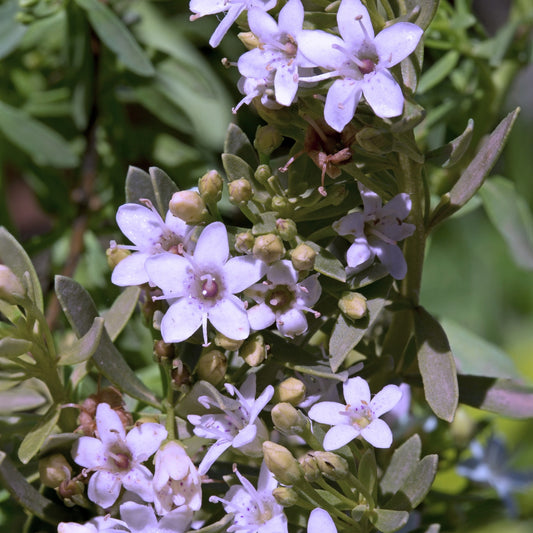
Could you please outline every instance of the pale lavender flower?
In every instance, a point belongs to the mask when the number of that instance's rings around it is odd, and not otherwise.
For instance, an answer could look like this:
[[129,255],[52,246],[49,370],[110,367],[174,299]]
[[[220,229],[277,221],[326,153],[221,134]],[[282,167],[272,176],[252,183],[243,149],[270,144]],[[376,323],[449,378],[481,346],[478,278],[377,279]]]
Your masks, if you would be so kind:
[[310,308],[318,301],[321,293],[321,287],[318,281],[318,275],[310,276],[298,283],[298,274],[289,260],[281,260],[271,265],[266,272],[267,281],[263,283],[254,285],[245,291],[246,295],[254,299],[258,304],[248,309],[248,316],[252,329],[257,330],[265,329],[275,322],[278,330],[285,336],[293,338],[306,332],[308,327],[304,311],[313,313],[316,317],[321,315]]
[[395,385],[386,385],[372,400],[368,383],[360,377],[348,379],[343,385],[343,392],[346,405],[336,402],[321,402],[312,406],[309,412],[309,417],[315,421],[333,426],[325,435],[323,445],[326,451],[336,450],[359,436],[376,448],[388,448],[392,443],[392,433],[388,425],[378,417],[395,407],[401,397],[401,390]]
[[[250,374],[238,391],[232,384],[225,384],[225,388],[233,396],[237,396],[236,400],[228,399],[228,405],[223,409],[223,413],[202,415],[188,415],[188,420],[195,426],[193,431],[197,436],[209,439],[216,439],[216,441],[209,449],[200,464],[198,470],[201,475],[205,474],[220,455],[230,447],[238,449],[244,454],[257,457],[262,455],[262,442],[268,439],[268,431],[263,421],[257,417],[273,396],[274,390],[273,385],[268,385],[256,400],[256,374]],[[215,407],[220,408],[219,402],[215,399],[207,396],[200,396],[199,401],[206,408]]]
[[72,522],[62,522],[58,524],[58,533],[98,533],[104,531],[108,533],[123,533],[128,531],[126,524],[120,520],[114,519],[109,516],[98,516],[83,524]]
[[356,212],[350,213],[333,223],[333,229],[341,235],[350,235],[355,239],[347,252],[347,265],[356,272],[370,266],[376,257],[383,263],[391,275],[396,279],[403,279],[407,271],[407,265],[401,249],[396,243],[414,234],[415,225],[402,222],[408,215],[411,209],[411,201],[409,195],[405,193],[398,194],[383,207],[379,195],[359,183],[359,188],[363,202],[363,212]]
[[136,493],[139,497],[148,502],[153,502],[152,474],[142,463],[155,453],[167,435],[167,431],[162,425],[155,423],[145,423],[135,427],[126,434],[124,427],[117,413],[107,403],[100,403],[97,408],[96,415],[97,438],[83,436],[78,439],[73,447],[72,454],[75,462],[93,473],[89,481],[88,490],[88,498],[103,508],[108,508],[115,502],[119,495],[122,486],[126,489]]
[[227,12],[225,16],[216,29],[209,41],[211,47],[217,47],[226,33],[242,12],[249,9],[254,8],[260,9],[267,11],[275,7],[277,0],[190,0],[189,7],[194,14],[190,17],[192,21],[204,16],[223,12]]
[[229,258],[229,247],[226,227],[220,222],[214,222],[205,227],[199,238],[193,255],[182,255],[160,254],[146,260],[146,266],[151,282],[162,289],[164,298],[173,301],[161,320],[161,334],[165,342],[180,342],[186,340],[202,325],[204,344],[208,345],[207,330],[208,319],[219,332],[231,339],[242,340],[248,337],[250,328],[244,302],[235,295],[259,280],[263,275],[264,263],[249,256],[244,256]]
[[255,77],[241,77],[237,85],[239,92],[245,96],[238,102],[236,106],[232,108],[232,111],[235,115],[242,105],[248,105],[256,98],[260,98],[261,105],[269,109],[280,109],[282,106],[275,101],[274,96],[274,77],[271,73],[263,77],[253,78]]
[[196,468],[183,447],[177,441],[170,441],[161,447],[156,453],[154,461],[155,469],[153,480],[154,496],[154,506],[159,515],[167,514],[177,507],[185,506],[194,511],[200,509],[202,500],[201,478]]
[[212,496],[209,501],[223,503],[226,513],[233,513],[233,524],[226,530],[230,533],[234,532],[241,533],[288,533],[287,519],[283,511],[283,507],[273,497],[272,492],[277,486],[277,482],[263,461],[258,480],[257,489],[234,467],[235,472],[241,484],[232,486],[223,498]]
[[113,270],[111,281],[118,286],[140,285],[149,281],[148,275],[144,267],[147,259],[154,255],[164,253],[181,253],[185,250],[190,250],[189,234],[191,230],[183,220],[173,215],[168,211],[164,221],[150,201],[144,200],[147,206],[131,203],[125,204],[119,207],[116,217],[117,223],[122,232],[135,245],[118,245],[112,240],[111,247],[133,250],[133,253],[120,261]]
[[337,529],[333,520],[327,511],[321,508],[316,508],[310,513],[307,528],[307,533],[337,533]]
[[385,28],[376,36],[367,10],[360,0],[342,0],[337,15],[338,28],[342,38],[320,30],[308,30],[301,33],[299,40],[299,49],[312,63],[325,69],[326,73],[305,79],[309,81],[318,81],[330,78],[337,78],[328,90],[324,112],[325,121],[337,131],[341,132],[353,117],[362,94],[377,116],[384,118],[399,116],[403,110],[404,99],[401,88],[388,69],[402,61],[414,51],[423,33],[422,29],[414,24],[406,22],[397,22]]
[[142,505],[131,501],[125,503],[120,506],[120,514],[121,518],[126,524],[130,533],[183,533],[188,530],[192,520],[193,512],[188,506],[183,506],[168,513],[158,520],[152,506],[148,505]]

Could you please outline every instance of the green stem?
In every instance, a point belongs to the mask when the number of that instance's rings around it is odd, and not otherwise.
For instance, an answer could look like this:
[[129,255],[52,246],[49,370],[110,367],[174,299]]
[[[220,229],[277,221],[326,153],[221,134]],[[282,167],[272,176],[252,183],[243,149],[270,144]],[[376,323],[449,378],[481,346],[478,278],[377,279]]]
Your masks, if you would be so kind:
[[317,481],[320,486],[325,490],[336,496],[340,500],[346,503],[349,509],[351,509],[357,505],[357,502],[347,497],[343,494],[327,483],[321,476]]

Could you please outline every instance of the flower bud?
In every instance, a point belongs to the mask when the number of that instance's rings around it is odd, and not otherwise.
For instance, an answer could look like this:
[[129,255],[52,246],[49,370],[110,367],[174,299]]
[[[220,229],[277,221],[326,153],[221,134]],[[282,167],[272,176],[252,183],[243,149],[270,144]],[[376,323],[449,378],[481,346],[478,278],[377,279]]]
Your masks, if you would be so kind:
[[174,349],[173,344],[167,343],[162,340],[154,341],[153,350],[154,355],[157,362],[162,362],[173,357],[174,353]]
[[197,224],[203,221],[208,213],[204,202],[200,195],[196,191],[190,190],[181,191],[175,192],[172,197],[169,204],[169,209],[173,215],[178,217],[190,224]]
[[106,257],[109,268],[112,270],[118,265],[118,263],[130,255],[132,253],[128,250],[124,249],[117,246],[113,243],[106,251]]
[[172,387],[176,390],[181,390],[183,386],[187,386],[190,382],[190,373],[187,367],[183,363],[180,359],[175,359],[172,363],[171,376],[172,383]]
[[265,441],[262,446],[263,448],[264,460],[268,468],[280,483],[288,485],[292,485],[300,480],[303,476],[303,472],[298,462],[288,449],[271,441]]
[[306,417],[290,403],[282,402],[283,403],[278,403],[271,409],[271,417],[274,424],[281,432],[289,435],[301,433],[308,425],[308,421]]
[[451,424],[450,431],[455,443],[459,446],[466,446],[474,436],[476,432],[476,423],[469,415],[464,408],[460,407],[456,411],[454,418]]
[[215,170],[210,170],[199,179],[198,183],[198,187],[201,198],[207,203],[217,202],[221,199],[223,184],[223,180],[219,173]]
[[243,178],[239,178],[228,183],[229,199],[232,204],[237,205],[246,203],[252,198],[253,192],[251,184],[247,179]]
[[338,305],[341,311],[350,318],[355,320],[363,318],[368,313],[367,304],[367,299],[362,294],[355,292],[345,292],[342,296],[338,303]]
[[67,481],[71,479],[72,469],[68,462],[62,454],[54,454],[40,459],[38,464],[40,480],[43,485],[55,489],[59,487],[62,482]]
[[247,32],[239,32],[238,37],[244,45],[248,50],[252,50],[253,48],[257,48],[260,44],[259,40],[252,31]]
[[249,338],[247,342],[239,349],[239,354],[250,367],[255,367],[261,364],[267,358],[267,349],[262,335],[256,334]]
[[276,386],[273,398],[274,403],[285,402],[293,405],[297,405],[305,399],[306,391],[306,387],[302,381],[293,377],[289,377]]
[[252,253],[253,248],[255,239],[251,232],[240,232],[235,237],[235,247],[236,251],[244,254],[248,254]]
[[267,125],[265,126],[261,126],[257,128],[254,142],[254,146],[259,153],[269,155],[282,144],[283,138],[278,128],[273,125]]
[[321,478],[321,473],[316,459],[314,456],[313,452],[309,452],[299,458],[299,462],[305,477],[306,481],[311,482],[311,483],[316,481]]
[[296,224],[293,220],[284,218],[280,218],[276,220],[276,228],[278,232],[283,240],[287,241],[291,240],[295,238],[297,234],[297,228]]
[[210,383],[215,386],[223,380],[227,369],[227,359],[221,351],[212,349],[203,353],[198,360],[196,371],[199,378]]
[[298,501],[298,494],[292,488],[288,487],[276,487],[272,492],[273,497],[275,498],[278,503],[284,507],[294,506]]
[[214,339],[214,343],[225,350],[235,351],[239,349],[242,345],[244,341],[242,340],[237,340],[231,339],[227,337],[221,333],[217,331]]
[[254,174],[254,176],[256,180],[264,185],[270,177],[271,175],[272,177],[272,172],[269,166],[265,164],[263,164],[258,166]]
[[71,507],[84,501],[84,497],[85,487],[84,483],[78,480],[63,480],[57,488],[57,493],[60,498],[64,500],[64,502],[67,506]]
[[309,245],[302,243],[292,250],[291,255],[291,261],[295,269],[299,271],[308,271],[314,268],[315,261],[317,253]]
[[12,304],[16,304],[17,300],[25,298],[25,292],[21,283],[17,277],[10,268],[5,265],[0,265],[0,299]]
[[321,451],[309,452],[314,455],[319,469],[322,474],[329,479],[334,480],[338,480],[343,479],[349,475],[349,466],[347,461],[341,456],[331,452]]
[[256,238],[253,248],[253,254],[255,258],[263,261],[268,264],[271,264],[281,259],[285,252],[284,246],[279,236],[272,234],[264,234],[266,235],[261,235]]
[[282,196],[276,195],[272,197],[271,206],[272,210],[278,213],[283,216],[289,216],[292,214],[293,210],[292,206],[289,202],[287,198]]

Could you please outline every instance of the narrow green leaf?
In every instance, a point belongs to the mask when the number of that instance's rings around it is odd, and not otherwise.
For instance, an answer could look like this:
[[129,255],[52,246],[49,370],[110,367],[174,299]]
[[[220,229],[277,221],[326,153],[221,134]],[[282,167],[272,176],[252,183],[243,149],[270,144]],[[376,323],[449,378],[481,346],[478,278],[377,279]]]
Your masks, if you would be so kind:
[[329,343],[330,365],[333,372],[338,370],[346,357],[362,338],[366,332],[372,325],[385,305],[392,283],[391,277],[371,285],[365,294],[367,301],[368,315],[360,320],[354,321],[349,320],[342,314],[339,315],[331,335]]
[[224,153],[232,154],[239,157],[252,167],[252,168],[257,166],[259,161],[255,150],[247,136],[236,124],[231,123],[228,127],[224,144]]
[[254,171],[248,163],[240,157],[230,153],[224,153],[221,155],[223,166],[229,181],[235,181],[233,180],[244,178],[252,182],[254,177]]
[[252,235],[263,235],[269,233],[274,233],[277,231],[276,226],[276,221],[279,216],[277,212],[273,211],[268,211],[263,213],[258,214],[258,221],[253,225],[252,230]]
[[443,196],[439,204],[432,213],[431,219],[428,227],[431,228],[450,216],[468,202],[475,194],[482,185],[484,180],[498,159],[520,110],[521,109],[517,108],[506,116],[487,139],[482,144],[476,155],[455,184],[450,191]]
[[522,268],[533,271],[533,218],[527,202],[517,192],[513,183],[503,177],[495,177],[487,181],[479,191],[487,214],[492,223],[504,239],[517,265]]
[[103,43],[113,51],[119,59],[128,69],[137,74],[143,76],[153,76],[155,72],[154,68],[144,51],[129,30],[111,9],[105,4],[96,0],[75,0],[77,4],[87,12],[92,27]]
[[55,526],[62,521],[72,521],[72,516],[66,507],[57,505],[45,497],[31,485],[30,485],[4,452],[0,451],[0,480],[10,493],[14,500],[31,514],[36,516],[42,520]]
[[105,312],[104,317],[106,330],[111,340],[114,342],[127,323],[133,312],[137,304],[141,290],[136,285],[125,289],[116,299],[110,309]]
[[377,496],[377,467],[374,449],[369,448],[363,455],[359,463],[357,476],[359,480],[368,490],[372,494],[374,498]]
[[346,272],[344,266],[334,255],[324,248],[311,241],[305,241],[305,243],[313,249],[317,254],[315,259],[314,270],[326,276],[341,282],[346,282]]
[[[121,354],[113,344],[106,331],[104,329],[97,351],[92,355],[92,360],[103,375],[121,390],[127,394],[150,405],[160,407],[160,402],[153,394],[139,379],[126,362]],[[58,299],[69,322],[77,335],[81,337],[88,332],[98,314],[94,302],[84,288],[70,278],[57,276],[55,280],[55,288]]]
[[405,3],[408,13],[414,10],[418,10],[418,14],[416,20],[413,21],[420,27],[425,30],[429,25],[433,19],[438,8],[439,0],[406,0]]
[[38,389],[35,385],[36,382],[41,383],[36,380],[26,380],[26,381],[7,390],[0,390],[0,415],[12,416],[16,413],[20,413],[34,410],[44,405],[48,402],[47,393]]
[[456,371],[454,359],[445,333],[439,323],[421,307],[414,309],[415,334],[418,356],[418,363],[422,378],[426,400],[435,414],[440,418],[449,422],[453,420],[458,400],[458,388]]
[[39,310],[43,311],[43,298],[39,280],[34,267],[29,257],[23,248],[18,242],[4,227],[0,227],[0,262],[9,267],[24,286],[23,281],[25,272],[29,273],[29,297]]
[[31,351],[33,345],[32,342],[25,339],[10,338],[6,338],[0,339],[0,357],[4,357],[9,358],[16,357],[25,353]]
[[18,457],[23,464],[27,464],[39,451],[46,438],[51,434],[58,421],[61,411],[61,405],[53,404],[39,422],[24,438],[18,450]]
[[0,59],[2,59],[10,54],[18,45],[24,36],[28,27],[18,22],[15,17],[19,10],[19,6],[17,0],[11,0],[0,6]]
[[409,517],[409,513],[405,511],[401,511],[385,509],[374,509],[372,513],[369,516],[372,523],[381,533],[392,533],[404,526],[407,522]]
[[447,77],[455,69],[460,57],[459,51],[455,50],[450,50],[430,67],[428,70],[426,70],[420,78],[419,84],[417,90],[417,94],[422,94],[434,87]]
[[207,411],[198,400],[199,397],[204,396],[208,396],[212,398],[217,402],[218,406],[222,410],[226,409],[239,408],[239,402],[222,394],[211,384],[202,380],[195,383],[189,393],[183,397],[176,407],[176,414],[185,419],[190,414],[205,414]]
[[78,364],[87,360],[91,357],[99,346],[103,330],[104,330],[104,319],[100,317],[96,317],[91,327],[84,336],[77,340],[65,351],[60,354],[57,364],[61,366]]
[[15,145],[30,156],[37,165],[47,166],[47,165],[59,168],[70,168],[79,164],[79,158],[71,149],[69,143],[54,130],[29,115],[24,111],[12,107],[0,101],[0,131]]
[[519,374],[512,359],[498,347],[479,337],[452,321],[448,320],[443,320],[442,325],[447,334],[459,374],[489,377],[508,378],[518,378]]
[[416,467],[420,458],[422,443],[418,434],[413,434],[408,440],[395,450],[385,473],[381,480],[380,485],[381,489],[384,494],[393,494],[399,491]]
[[459,381],[460,401],[468,405],[505,416],[518,419],[533,418],[533,387],[524,384],[516,380],[508,379],[501,379],[477,376],[459,376]]
[[445,145],[431,151],[426,154],[426,161],[438,166],[445,168],[451,167],[459,161],[469,146],[472,138],[474,126],[474,121],[469,119],[467,126],[462,134]]

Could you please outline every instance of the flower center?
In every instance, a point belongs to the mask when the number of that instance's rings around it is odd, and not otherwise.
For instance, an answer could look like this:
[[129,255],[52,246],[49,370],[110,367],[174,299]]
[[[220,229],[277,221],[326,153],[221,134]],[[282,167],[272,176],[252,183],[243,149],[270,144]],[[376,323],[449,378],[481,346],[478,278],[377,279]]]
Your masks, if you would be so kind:
[[343,414],[349,417],[351,424],[355,426],[359,429],[363,429],[369,425],[372,421],[374,417],[373,413],[370,407],[366,402],[362,402],[359,407],[354,407],[350,405],[347,405]]
[[130,454],[124,451],[116,451],[118,452],[110,451],[109,455],[116,467],[120,471],[126,471],[130,469],[131,462],[131,458]]
[[375,64],[371,59],[365,58],[367,59],[362,59],[358,65],[359,69],[363,75],[369,74],[375,70]]
[[294,299],[294,295],[292,291],[285,285],[279,285],[275,287],[275,288],[268,292],[265,301],[274,311],[282,310],[290,306]]
[[200,279],[202,280],[201,287],[201,293],[202,297],[209,299],[215,298],[219,293],[219,288],[218,284],[215,279],[211,274],[204,274]]
[[162,249],[168,252],[173,253],[179,255],[183,255],[183,241],[179,236],[172,232],[167,229],[164,230],[159,239],[159,243]]

